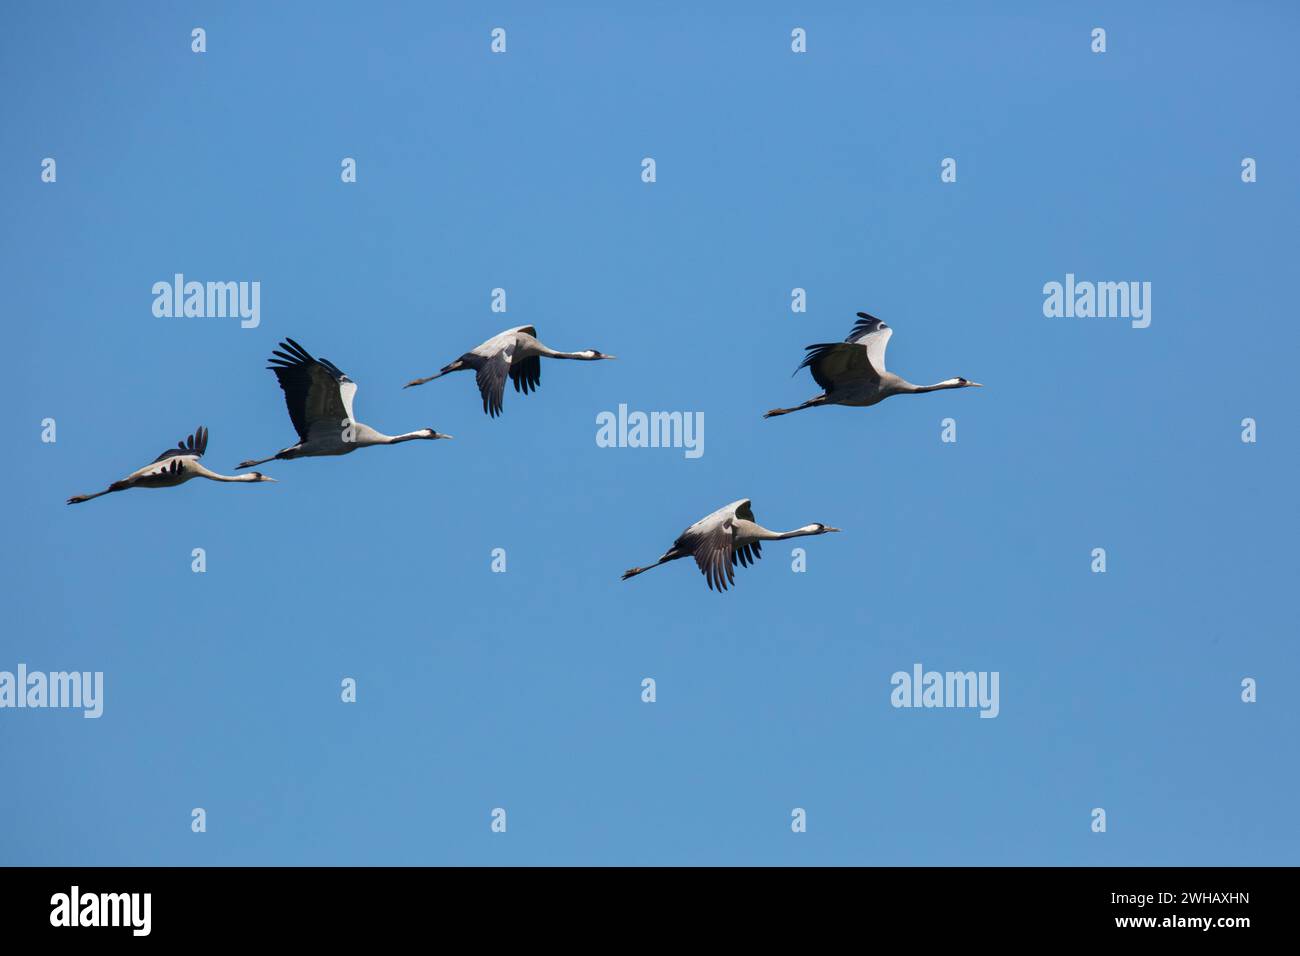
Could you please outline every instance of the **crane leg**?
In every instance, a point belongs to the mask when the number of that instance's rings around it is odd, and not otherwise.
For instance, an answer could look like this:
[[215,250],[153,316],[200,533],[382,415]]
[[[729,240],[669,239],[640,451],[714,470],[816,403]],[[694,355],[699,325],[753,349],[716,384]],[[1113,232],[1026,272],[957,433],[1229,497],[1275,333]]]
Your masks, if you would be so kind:
[[661,558],[652,565],[632,568],[622,574],[621,580],[625,580],[645,572],[668,562],[686,556],[673,550],[669,550]]
[[820,395],[797,406],[788,408],[779,408],[770,410],[763,415],[764,418],[770,418],[809,408],[827,404],[826,395]]
[[462,359],[458,359],[444,367],[436,374],[426,377],[414,379],[402,387],[408,388],[420,385],[437,378],[450,372],[458,370],[465,367]]

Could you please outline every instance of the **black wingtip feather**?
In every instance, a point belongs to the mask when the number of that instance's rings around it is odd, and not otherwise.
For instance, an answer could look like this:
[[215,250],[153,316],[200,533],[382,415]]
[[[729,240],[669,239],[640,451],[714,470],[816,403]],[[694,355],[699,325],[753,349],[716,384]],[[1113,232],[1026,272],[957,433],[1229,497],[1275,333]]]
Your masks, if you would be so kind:
[[845,340],[850,342],[857,338],[861,335],[868,332],[874,331],[876,326],[883,325],[883,321],[876,317],[864,312],[856,313],[860,320],[855,323],[851,331]]

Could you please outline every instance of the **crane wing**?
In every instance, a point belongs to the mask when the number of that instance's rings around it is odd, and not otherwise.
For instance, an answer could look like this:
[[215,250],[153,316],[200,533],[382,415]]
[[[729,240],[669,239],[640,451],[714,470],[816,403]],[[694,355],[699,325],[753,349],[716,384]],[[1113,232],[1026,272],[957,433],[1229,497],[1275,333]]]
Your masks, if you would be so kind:
[[754,563],[761,558],[761,545],[759,541],[754,541],[735,550],[733,556],[733,566],[738,558],[740,565],[745,566]]
[[828,391],[851,382],[865,382],[878,381],[885,370],[885,350],[893,331],[878,319],[865,313],[858,313],[859,319],[843,343],[820,343],[807,346],[807,354],[797,370],[808,367],[814,379],[823,389]]
[[353,422],[352,405],[357,386],[339,369],[326,359],[316,359],[292,338],[285,338],[269,360],[268,368],[274,372],[285,395],[286,406],[295,429],[303,441],[308,441],[313,426],[319,423],[342,426],[344,421]]
[[185,460],[179,457],[173,457],[143,468],[131,476],[126,481],[142,487],[167,486],[171,484],[186,471]]
[[503,401],[505,381],[510,368],[510,356],[513,352],[513,346],[485,358],[481,358],[476,367],[476,382],[482,397],[484,411],[493,418],[503,413]]
[[514,385],[516,391],[526,394],[537,389],[540,384],[540,375],[541,367],[540,356],[532,356],[510,364],[509,369],[509,375]]
[[736,562],[734,544],[734,521],[728,518],[710,530],[701,535],[694,543],[693,555],[700,570],[705,576],[710,588],[720,591],[726,590],[730,584],[734,584],[734,566]]
[[355,422],[353,410],[353,401],[358,388],[357,383],[345,378],[345,380],[339,383],[339,395],[346,417],[349,422]]
[[155,463],[182,455],[190,455],[196,458],[202,457],[206,450],[208,435],[207,429],[203,426],[199,426],[195,432],[179,443],[177,447],[168,449],[161,453],[154,459]]
[[535,338],[536,330],[531,326],[521,326],[503,330],[474,348],[469,354],[483,358],[489,358],[503,350],[513,353],[517,343],[517,337],[520,332]]
[[885,351],[893,330],[877,318],[863,312],[858,312],[858,319],[845,341],[851,343],[865,346],[872,366],[880,373],[886,372]]
[[505,330],[482,344],[459,360],[463,365],[476,370],[476,382],[483,398],[485,412],[494,417],[502,414],[505,382],[507,375],[512,381],[516,391],[526,394],[540,387],[541,358],[535,355],[515,360],[519,347],[519,335],[535,337],[536,329],[530,325]]
[[852,381],[867,381],[879,379],[879,372],[870,361],[868,349],[860,345],[847,343],[821,343],[808,346],[805,358],[796,369],[809,368],[813,378],[824,390],[831,391],[836,387]]
[[[760,542],[754,541],[738,548],[734,548],[734,531],[733,534],[733,547],[732,562],[733,566],[737,563],[745,567],[757,561],[761,556]],[[734,511],[737,518],[752,523],[756,523],[750,499],[742,499],[735,504]]]

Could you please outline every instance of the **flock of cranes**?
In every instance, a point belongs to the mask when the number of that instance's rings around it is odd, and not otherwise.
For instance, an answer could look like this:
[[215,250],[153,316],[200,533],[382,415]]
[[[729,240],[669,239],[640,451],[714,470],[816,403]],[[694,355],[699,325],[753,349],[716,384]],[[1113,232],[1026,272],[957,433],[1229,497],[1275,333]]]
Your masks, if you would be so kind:
[[[239,471],[272,461],[346,454],[363,447],[452,438],[429,427],[390,436],[355,420],[353,406],[358,385],[328,359],[314,357],[292,338],[286,338],[272,354],[268,365],[283,391],[287,410],[299,441],[266,458],[245,460],[236,467]],[[871,406],[890,396],[980,386],[964,378],[950,378],[932,385],[917,386],[886,370],[883,356],[893,330],[877,318],[861,312],[845,342],[812,344],[795,373],[806,366],[823,392],[797,406],[770,410],[764,419],[822,405]],[[625,571],[624,581],[670,561],[692,556],[711,589],[721,592],[733,585],[735,565],[747,566],[761,558],[761,543],[836,532],[840,529],[816,522],[787,532],[773,532],[756,523],[750,500],[741,498],[688,526],[655,563]],[[405,387],[417,386],[452,372],[474,370],[485,413],[494,418],[502,414],[506,377],[525,395],[540,386],[541,358],[595,361],[616,358],[591,348],[573,353],[553,350],[538,340],[533,325],[505,330],[443,367],[438,373],[411,381]],[[210,471],[199,462],[207,448],[208,430],[200,425],[193,434],[143,467],[98,492],[66,499],[72,505],[127,489],[175,487],[197,477],[220,482],[257,483],[277,480],[256,471],[230,476]]]

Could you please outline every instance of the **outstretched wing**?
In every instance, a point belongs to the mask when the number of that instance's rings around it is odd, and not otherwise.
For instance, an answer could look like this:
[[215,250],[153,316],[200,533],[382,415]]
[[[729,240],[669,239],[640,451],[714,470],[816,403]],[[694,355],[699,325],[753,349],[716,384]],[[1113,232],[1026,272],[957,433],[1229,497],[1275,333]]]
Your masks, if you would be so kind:
[[797,370],[808,367],[814,379],[823,389],[829,390],[853,381],[864,382],[878,380],[885,369],[885,352],[892,330],[877,318],[858,312],[859,320],[843,343],[821,343],[807,346],[807,354]]
[[536,356],[520,359],[516,365],[515,356],[519,349],[519,335],[534,337],[537,330],[532,326],[522,326],[502,331],[459,359],[462,367],[473,368],[476,372],[476,382],[482,396],[485,412],[494,417],[502,414],[505,383],[507,376],[513,381],[516,391],[526,394],[540,385],[540,358]]
[[807,355],[795,371],[807,367],[818,385],[828,392],[854,381],[867,381],[879,379],[879,374],[870,362],[867,350],[859,345],[844,343],[822,343],[807,346]]
[[734,566],[736,562],[734,544],[734,521],[729,517],[698,538],[693,551],[694,557],[699,568],[706,578],[709,588],[724,592],[734,581]]
[[164,487],[177,483],[176,479],[181,477],[185,471],[185,461],[176,455],[169,460],[158,459],[164,462],[156,468],[150,466],[140,470],[133,477],[135,486],[148,487]]
[[189,455],[199,458],[205,453],[207,444],[208,432],[204,426],[199,426],[194,433],[178,443],[177,447],[168,449],[161,453],[154,459],[154,463],[182,455]]
[[502,414],[505,382],[510,368],[510,350],[501,350],[490,356],[480,359],[476,367],[476,383],[481,393],[484,411],[492,417]]
[[[733,549],[732,562],[733,566],[738,562],[744,567],[757,561],[761,556],[761,549],[760,542],[754,541],[749,544]],[[750,499],[743,499],[735,504],[735,513],[738,518],[752,523],[756,523]]]
[[274,372],[285,395],[286,406],[295,429],[303,441],[308,441],[312,426],[322,423],[341,427],[344,422],[354,422],[352,407],[357,385],[328,360],[315,358],[291,338],[285,338],[269,360],[268,368]]
[[869,360],[878,374],[886,371],[885,358],[885,351],[893,330],[882,321],[864,312],[858,312],[858,320],[844,341],[866,347]]
[[514,384],[515,390],[524,394],[534,391],[539,387],[541,366],[540,356],[532,356],[510,364],[509,374]]
[[734,550],[733,558],[733,566],[739,559],[739,563],[744,566],[754,563],[761,557],[761,545],[759,541],[755,541]]

